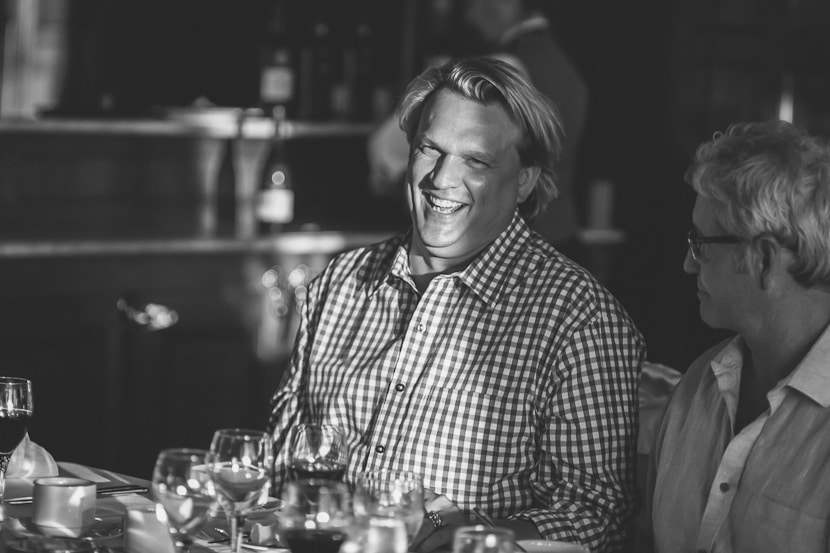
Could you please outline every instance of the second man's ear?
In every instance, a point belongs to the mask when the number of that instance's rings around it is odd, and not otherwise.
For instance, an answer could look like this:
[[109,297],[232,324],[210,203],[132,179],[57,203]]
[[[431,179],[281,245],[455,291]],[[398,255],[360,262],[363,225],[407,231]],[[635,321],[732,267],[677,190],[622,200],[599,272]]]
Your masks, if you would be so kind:
[[791,262],[791,258],[786,255],[787,250],[783,248],[773,238],[761,238],[756,245],[756,252],[753,261],[754,264],[752,270],[758,277],[760,286],[765,289],[768,289],[773,280],[780,272],[785,271]]
[[525,201],[534,189],[541,173],[540,167],[536,166],[531,166],[527,167],[523,167],[519,172],[518,204]]

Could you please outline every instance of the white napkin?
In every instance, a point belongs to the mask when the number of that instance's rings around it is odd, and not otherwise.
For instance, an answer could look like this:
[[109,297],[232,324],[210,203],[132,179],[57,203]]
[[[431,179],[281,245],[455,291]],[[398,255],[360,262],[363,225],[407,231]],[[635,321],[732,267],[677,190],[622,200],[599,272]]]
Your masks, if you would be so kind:
[[161,507],[151,506],[134,506],[127,508],[124,517],[124,548],[127,553],[175,553],[175,547],[166,522],[166,515]]
[[59,473],[57,464],[51,454],[44,448],[31,440],[27,433],[22,441],[14,451],[10,459],[6,475],[6,479],[19,479],[55,476]]

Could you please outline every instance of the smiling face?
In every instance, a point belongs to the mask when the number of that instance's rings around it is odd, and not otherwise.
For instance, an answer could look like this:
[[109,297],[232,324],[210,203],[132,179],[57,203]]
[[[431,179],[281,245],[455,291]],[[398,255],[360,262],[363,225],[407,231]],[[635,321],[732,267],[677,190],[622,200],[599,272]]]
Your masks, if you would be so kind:
[[[757,302],[753,293],[756,288],[753,278],[748,271],[736,271],[735,244],[703,244],[701,252],[701,258],[695,261],[688,250],[684,262],[684,270],[690,274],[696,275],[701,319],[708,325],[714,328],[727,329],[740,333],[745,330],[746,326],[757,306]],[[693,225],[702,236],[711,236],[729,234],[717,220],[718,204],[711,200],[698,196],[693,212]]]
[[444,89],[433,94],[424,107],[412,145],[407,176],[408,200],[414,227],[411,261],[413,271],[440,272],[459,269],[465,266],[509,225],[517,205],[529,195],[538,177],[538,168],[522,168],[516,146],[520,136],[519,130],[499,104],[481,104]]

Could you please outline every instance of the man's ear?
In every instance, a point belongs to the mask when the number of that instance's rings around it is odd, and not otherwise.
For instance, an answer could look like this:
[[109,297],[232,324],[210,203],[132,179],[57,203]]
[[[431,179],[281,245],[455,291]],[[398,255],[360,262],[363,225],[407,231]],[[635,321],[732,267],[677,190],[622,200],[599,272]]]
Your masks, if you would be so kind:
[[525,201],[534,189],[541,173],[540,167],[536,166],[531,166],[527,167],[523,167],[519,172],[518,203],[521,203]]
[[782,273],[786,273],[791,260],[786,251],[777,241],[769,237],[762,237],[755,241],[750,270],[756,278],[761,289],[766,290],[770,289],[774,282]]

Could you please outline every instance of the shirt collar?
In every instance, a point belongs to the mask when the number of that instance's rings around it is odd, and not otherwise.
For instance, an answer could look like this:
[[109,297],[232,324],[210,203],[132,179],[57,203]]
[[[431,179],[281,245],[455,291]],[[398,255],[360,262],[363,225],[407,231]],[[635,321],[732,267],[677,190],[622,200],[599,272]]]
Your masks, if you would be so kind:
[[487,248],[464,269],[458,273],[459,279],[467,286],[489,307],[498,302],[501,296],[513,288],[542,258],[535,255],[528,257],[524,255],[528,250],[527,245],[531,238],[531,231],[517,209],[509,225]]
[[[522,255],[531,236],[531,231],[517,209],[508,227],[465,268],[448,276],[456,277],[489,306],[497,302],[500,297],[514,287],[523,276],[526,270],[532,269],[542,258],[533,254],[522,263]],[[375,294],[379,287],[391,277],[396,277],[406,282],[414,289],[409,262],[409,252],[413,230],[411,228],[400,240],[394,254],[386,265],[380,266],[371,278],[373,282],[368,291],[370,296]]]
[[725,402],[730,419],[734,423],[736,417],[740,386],[740,376],[743,363],[743,340],[740,336],[736,336],[711,360],[710,365],[716,379],[718,389]]
[[415,286],[411,279],[408,260],[409,245],[411,240],[412,230],[412,229],[392,240],[390,248],[394,253],[390,256],[384,256],[384,259],[367,278],[366,292],[369,297],[375,295],[379,288],[391,278],[396,277],[409,283],[414,290]]
[[813,345],[805,357],[785,380],[790,387],[798,390],[825,408],[830,407],[830,326],[828,326]]
[[532,32],[549,29],[549,22],[543,15],[538,14],[524,20],[509,28],[504,32],[498,42],[500,46],[507,45],[521,36]]
[[[817,340],[804,358],[788,376],[781,380],[775,389],[787,386],[802,393],[825,408],[830,407],[830,326],[828,326]],[[743,363],[743,340],[740,336],[736,336],[711,360],[711,367],[716,377],[721,392],[725,397],[734,393],[737,400],[739,380],[738,376]]]

